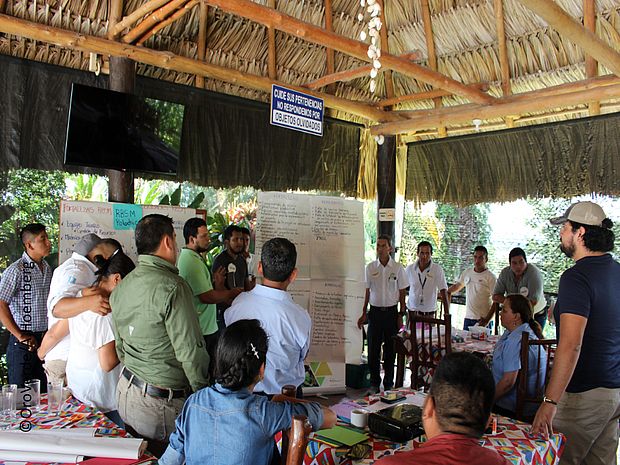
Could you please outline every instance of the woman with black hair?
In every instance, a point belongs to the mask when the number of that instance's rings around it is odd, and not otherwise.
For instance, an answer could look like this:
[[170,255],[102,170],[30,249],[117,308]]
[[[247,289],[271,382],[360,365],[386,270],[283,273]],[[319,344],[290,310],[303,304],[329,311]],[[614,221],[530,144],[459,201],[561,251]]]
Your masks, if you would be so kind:
[[[529,333],[529,339],[543,339],[542,327],[534,318],[531,303],[527,298],[519,294],[510,294],[505,297],[500,316],[501,325],[506,329],[496,344],[493,355],[492,373],[496,384],[495,401],[495,409],[497,413],[513,417],[516,410],[516,382],[521,365],[521,339],[524,332]],[[529,353],[528,373],[525,374],[528,380],[528,391],[531,395],[539,391],[542,386],[536,386],[536,382],[544,383],[546,371],[546,353],[543,349],[539,352],[535,346],[530,346]],[[525,415],[534,415],[536,408],[532,405],[527,405],[525,411]],[[539,368],[541,373],[536,374]],[[540,363],[537,362],[540,356]]]
[[[122,368],[116,353],[111,314],[103,316],[90,311],[86,311],[72,318],[60,320],[49,331],[40,348],[44,352],[50,350],[54,340],[61,339],[71,333],[71,343],[67,363],[67,384],[75,398],[88,405],[98,408],[120,427],[124,425],[117,411],[116,386]],[[100,260],[100,269],[96,272],[97,280],[93,286],[82,290],[80,297],[104,292],[108,297],[116,286],[135,266],[133,261],[118,248],[108,260]]]
[[252,393],[254,386],[263,378],[268,344],[267,337],[258,320],[239,320],[226,328],[220,337],[216,353],[216,384],[198,391],[188,398],[176,422],[176,430],[171,436],[168,448],[158,463],[162,465],[200,465],[204,464],[233,465],[251,464],[256,465],[268,465],[271,461],[274,448],[274,436],[277,432],[290,427],[294,415],[306,415],[314,430],[334,426],[336,419],[334,412],[315,403],[299,401],[293,402],[285,401],[283,396],[275,396],[272,400]]

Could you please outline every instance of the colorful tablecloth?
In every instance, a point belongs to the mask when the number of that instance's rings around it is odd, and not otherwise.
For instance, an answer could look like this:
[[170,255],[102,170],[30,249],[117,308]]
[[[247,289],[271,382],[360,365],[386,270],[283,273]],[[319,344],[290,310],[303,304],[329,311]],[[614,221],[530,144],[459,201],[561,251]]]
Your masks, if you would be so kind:
[[[508,460],[512,465],[554,465],[558,463],[565,443],[564,436],[560,433],[552,435],[548,440],[528,435],[531,425],[504,417],[498,416],[498,433],[494,435],[485,435],[481,440],[481,445],[496,450]],[[304,465],[336,465],[371,464],[381,457],[402,451],[412,450],[425,441],[425,437],[405,443],[396,443],[371,437],[370,442],[372,450],[368,458],[363,460],[353,461],[346,457],[346,450],[340,450],[329,445],[312,440],[308,443]],[[414,391],[401,390],[405,395]]]
[[[49,415],[47,409],[47,401],[45,393],[42,397],[42,405],[37,411],[23,410],[18,412],[18,420],[16,420],[12,429],[21,430],[25,435],[30,431],[41,429],[76,428],[97,428],[97,436],[116,436],[125,437],[127,434],[125,430],[119,427],[98,410],[87,406],[72,397],[65,401],[59,415]],[[1,459],[0,464],[5,464]]]

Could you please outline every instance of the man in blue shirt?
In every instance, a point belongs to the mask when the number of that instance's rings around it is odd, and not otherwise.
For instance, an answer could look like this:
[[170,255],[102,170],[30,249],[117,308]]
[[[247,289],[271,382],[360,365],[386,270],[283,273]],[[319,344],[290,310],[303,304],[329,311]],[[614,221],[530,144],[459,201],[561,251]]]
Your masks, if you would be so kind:
[[618,433],[620,410],[620,266],[608,252],[614,248],[613,224],[599,205],[591,202],[579,202],[570,206],[563,216],[551,220],[552,224],[563,225],[560,234],[561,250],[575,261],[575,265],[563,273],[560,280],[558,298],[554,311],[559,339],[551,378],[533,424],[533,433],[551,434],[553,426],[566,435],[567,441],[561,464],[592,464],[609,465],[617,463]]
[[269,348],[267,353],[264,379],[256,385],[255,392],[261,392],[269,395],[280,394],[283,385],[293,385],[297,387],[299,396],[305,377],[304,361],[309,349],[311,330],[311,319],[307,311],[293,301],[292,296],[285,291],[297,276],[296,259],[297,255],[295,245],[284,238],[275,238],[268,241],[263,245],[258,270],[263,277],[263,282],[251,291],[240,294],[225,313],[225,322],[227,326],[241,319],[258,319],[269,337]]

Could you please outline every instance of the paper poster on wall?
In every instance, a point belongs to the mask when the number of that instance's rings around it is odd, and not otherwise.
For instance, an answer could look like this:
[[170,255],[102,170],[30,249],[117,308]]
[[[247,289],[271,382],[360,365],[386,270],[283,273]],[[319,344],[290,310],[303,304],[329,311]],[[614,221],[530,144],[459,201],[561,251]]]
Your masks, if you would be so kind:
[[112,238],[117,240],[121,243],[126,254],[133,260],[137,262],[137,251],[135,243],[135,226],[142,217],[149,214],[158,213],[171,217],[176,234],[177,246],[179,250],[185,245],[182,231],[185,223],[189,218],[197,216],[205,217],[207,213],[202,210],[191,209],[173,206],[157,205],[140,205],[104,202],[72,201],[60,201],[59,263],[63,263],[70,256],[76,244],[84,234],[94,233],[103,238]]
[[264,242],[274,237],[285,237],[296,245],[298,255],[297,264],[299,271],[298,278],[289,287],[288,291],[296,302],[309,312],[313,324],[309,354],[306,359],[306,382],[304,392],[312,393],[343,392],[345,385],[345,362],[359,364],[361,352],[361,333],[357,326],[365,292],[365,286],[363,282],[364,257],[363,210],[361,202],[341,198],[272,192],[261,192],[258,196],[256,239],[256,253],[259,254]]

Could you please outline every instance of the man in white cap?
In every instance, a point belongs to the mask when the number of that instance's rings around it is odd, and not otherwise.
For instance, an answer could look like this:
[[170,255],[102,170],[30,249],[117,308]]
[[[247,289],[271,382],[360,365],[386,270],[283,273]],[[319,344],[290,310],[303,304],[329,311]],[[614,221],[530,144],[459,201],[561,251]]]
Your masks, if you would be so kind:
[[532,427],[533,433],[551,434],[553,427],[565,434],[567,442],[560,464],[591,464],[609,465],[617,463],[618,433],[620,410],[620,266],[608,252],[614,248],[613,224],[599,205],[591,202],[579,202],[570,206],[564,215],[551,220],[551,224],[562,225],[560,233],[561,250],[575,261],[575,265],[563,273],[560,280],[558,297],[554,312],[559,340],[550,381]]
[[72,317],[89,310],[105,316],[110,310],[108,299],[95,290],[91,295],[81,296],[82,290],[93,285],[96,279],[95,273],[97,270],[96,257],[100,256],[107,260],[118,247],[118,243],[113,240],[103,240],[95,234],[90,233],[83,236],[74,248],[72,255],[55,270],[53,274],[47,301],[49,337],[51,348],[46,344],[41,346],[38,351],[38,357],[45,360],[45,371],[49,380],[65,380],[65,370],[70,342],[70,335],[59,338],[53,338],[54,334],[53,326],[59,319]]

